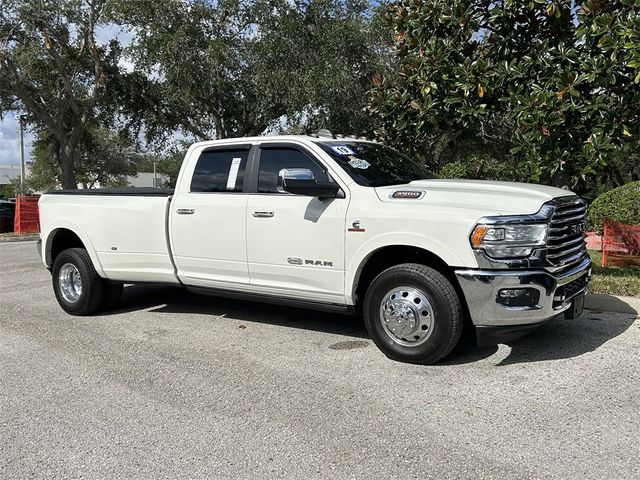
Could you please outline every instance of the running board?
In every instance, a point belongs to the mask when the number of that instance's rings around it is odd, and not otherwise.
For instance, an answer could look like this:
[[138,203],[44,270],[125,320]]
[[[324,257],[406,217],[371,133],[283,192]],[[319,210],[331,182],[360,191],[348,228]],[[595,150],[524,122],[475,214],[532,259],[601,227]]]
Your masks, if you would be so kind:
[[193,293],[214,296],[243,300],[260,303],[267,303],[277,305],[317,310],[348,315],[356,314],[353,306],[319,302],[315,301],[285,298],[267,294],[248,293],[212,288],[187,286],[186,289]]

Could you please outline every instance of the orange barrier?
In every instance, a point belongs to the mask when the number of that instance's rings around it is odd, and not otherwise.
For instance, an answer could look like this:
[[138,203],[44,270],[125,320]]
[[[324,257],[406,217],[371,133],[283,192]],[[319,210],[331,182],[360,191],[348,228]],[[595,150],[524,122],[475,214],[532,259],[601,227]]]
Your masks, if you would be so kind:
[[640,226],[630,225],[617,222],[605,218],[604,227],[604,234],[602,244],[602,267],[616,265],[640,265]]
[[40,232],[40,228],[38,205],[39,195],[19,195],[16,199],[14,226],[14,233]]

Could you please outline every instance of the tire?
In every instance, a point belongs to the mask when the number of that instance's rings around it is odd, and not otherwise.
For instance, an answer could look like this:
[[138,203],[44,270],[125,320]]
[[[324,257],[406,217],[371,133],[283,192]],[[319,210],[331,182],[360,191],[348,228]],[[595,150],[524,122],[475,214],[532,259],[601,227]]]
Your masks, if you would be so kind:
[[106,311],[116,309],[122,297],[123,291],[123,283],[104,281],[104,288],[102,301],[99,307],[101,311]]
[[[53,286],[56,298],[64,311],[72,315],[90,315],[99,309],[103,300],[105,291],[105,281],[98,275],[86,250],[81,248],[70,248],[60,253],[55,259],[52,271]],[[79,278],[80,292],[73,280]]]
[[379,274],[373,281],[366,292],[363,312],[365,325],[370,336],[379,349],[389,358],[397,361],[418,364],[431,364],[447,356],[458,342],[462,332],[464,320],[462,307],[457,292],[449,280],[439,272],[424,265],[408,263],[392,267]]

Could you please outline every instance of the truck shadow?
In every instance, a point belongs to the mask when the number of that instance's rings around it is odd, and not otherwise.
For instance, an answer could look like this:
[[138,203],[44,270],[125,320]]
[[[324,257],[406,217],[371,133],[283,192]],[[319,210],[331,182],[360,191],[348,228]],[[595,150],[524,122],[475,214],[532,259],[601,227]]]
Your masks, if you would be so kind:
[[236,320],[254,323],[263,323],[366,339],[368,336],[361,318],[354,316],[255,302],[204,295],[195,294],[177,287],[142,285],[126,286],[118,310],[107,311],[104,315],[123,313],[147,309],[155,313],[165,313],[196,314],[218,316],[227,316]]
[[[610,340],[624,333],[636,320],[636,314],[604,312],[593,310],[587,310],[576,320],[567,320],[560,318],[553,320],[524,336],[505,344],[511,348],[509,354],[496,365],[499,366],[564,359],[577,357],[594,351]],[[497,346],[480,348],[463,341],[440,365],[450,365],[471,363],[494,355],[499,350]]]
[[[150,312],[169,314],[176,313],[227,316],[236,320],[282,326],[364,339],[369,339],[361,317],[353,316],[218,297],[194,294],[178,287],[134,285],[125,288],[120,308],[103,314],[108,315],[149,309]],[[603,312],[595,310],[585,310],[584,314],[576,320],[555,319],[519,339],[506,343],[511,348],[508,356],[499,362],[497,366],[572,358],[591,352],[626,331],[636,319],[636,314]],[[453,352],[435,366],[460,365],[474,363],[492,356],[499,350],[497,346],[479,348],[474,344],[472,335],[467,334]]]

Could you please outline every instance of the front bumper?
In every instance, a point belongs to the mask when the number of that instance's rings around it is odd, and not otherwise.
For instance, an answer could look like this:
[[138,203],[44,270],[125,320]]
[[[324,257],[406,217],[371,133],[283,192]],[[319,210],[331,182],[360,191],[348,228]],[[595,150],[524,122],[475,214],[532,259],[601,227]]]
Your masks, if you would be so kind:
[[[502,326],[505,332],[522,330],[523,333],[569,309],[574,299],[586,293],[591,274],[591,260],[586,253],[578,263],[566,270],[555,274],[542,270],[492,270],[470,269],[456,270],[456,275],[465,297],[472,321],[478,331],[482,329],[493,331]],[[508,306],[501,303],[498,296],[501,290],[523,288],[537,290],[540,298],[534,306]]]

